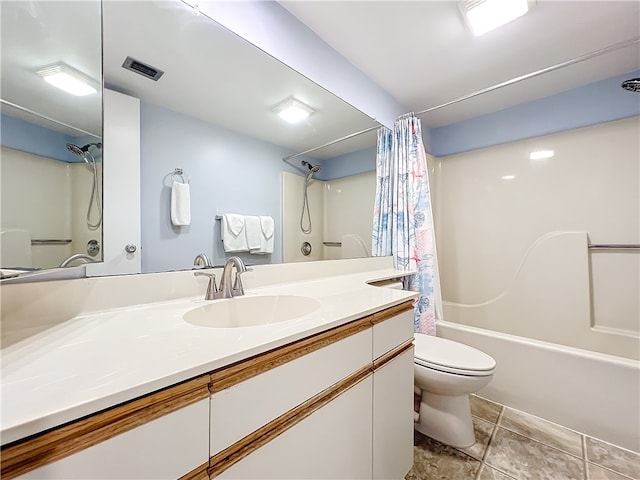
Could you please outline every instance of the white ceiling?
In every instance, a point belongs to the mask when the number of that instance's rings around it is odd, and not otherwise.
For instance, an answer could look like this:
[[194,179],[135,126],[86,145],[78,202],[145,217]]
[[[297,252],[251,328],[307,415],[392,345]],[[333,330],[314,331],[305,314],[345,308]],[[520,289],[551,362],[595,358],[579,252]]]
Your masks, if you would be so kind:
[[99,85],[102,75],[100,21],[100,2],[96,0],[72,1],[13,1],[1,0],[0,5],[1,34],[0,49],[2,80],[0,93],[3,99],[62,122],[74,128],[69,128],[3,105],[2,111],[74,136],[84,135],[79,129],[101,137],[102,133],[101,94],[97,94],[79,97],[73,96],[45,83],[36,71],[61,61],[75,68]]
[[[288,148],[297,153],[375,125],[373,120],[283,64],[206,17],[194,14],[190,7],[180,2],[156,1],[109,1],[104,3],[103,9],[105,85],[175,111]],[[317,110],[302,123],[293,125],[283,122],[271,109],[292,95]],[[157,83],[120,67],[127,56],[131,56],[166,72]]]
[[[474,37],[467,29],[455,1],[373,1],[282,1],[278,2],[409,110],[421,111],[525,74],[569,60],[617,43],[640,36],[640,1],[539,1],[527,15],[480,37]],[[563,91],[640,68],[640,49],[637,45],[547,74],[423,116],[423,121],[430,126],[441,126]]]
[[[527,73],[627,40],[640,37],[640,1],[540,1],[528,15],[481,37],[474,37],[466,30],[455,1],[370,1],[283,1],[279,3],[405,106],[407,110],[419,111]],[[107,1],[103,3],[104,77],[108,85],[148,101],[300,152],[375,124],[373,120],[207,18],[196,15],[179,1]],[[34,72],[40,67],[62,60],[97,80],[101,76],[100,52],[98,1],[2,1],[2,97],[99,135],[101,130],[100,96],[72,97],[47,85]],[[444,125],[624,73],[640,69],[640,48],[636,45],[451,106],[422,117],[427,126]],[[271,108],[292,94],[318,110],[305,124],[293,127],[275,120]],[[165,70],[165,76],[157,83],[120,68],[127,55]],[[345,149],[327,149],[319,158],[341,154],[373,143],[372,136],[363,136],[356,141],[344,142]]]

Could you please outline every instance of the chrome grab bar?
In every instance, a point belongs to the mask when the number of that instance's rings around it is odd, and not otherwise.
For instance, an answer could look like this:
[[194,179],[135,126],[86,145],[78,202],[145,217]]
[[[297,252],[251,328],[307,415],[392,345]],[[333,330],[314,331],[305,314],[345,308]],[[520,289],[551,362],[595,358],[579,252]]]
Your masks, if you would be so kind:
[[590,249],[640,249],[640,244],[589,244],[588,247]]

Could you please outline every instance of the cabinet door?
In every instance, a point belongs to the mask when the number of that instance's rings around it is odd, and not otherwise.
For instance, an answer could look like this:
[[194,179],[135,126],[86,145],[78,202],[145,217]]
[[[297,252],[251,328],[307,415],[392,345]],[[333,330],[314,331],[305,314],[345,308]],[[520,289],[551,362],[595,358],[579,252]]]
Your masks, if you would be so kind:
[[413,461],[413,408],[414,376],[413,372],[414,352],[412,348],[392,360],[374,372],[373,379],[373,478],[386,480],[397,479],[403,479],[411,468]]
[[377,359],[388,352],[414,337],[414,310],[409,310],[395,316],[395,317],[388,319],[374,325],[373,330],[373,360]]
[[373,386],[372,374],[270,442],[255,451],[216,477],[220,479],[335,479],[370,479],[372,474],[372,403],[371,394]]
[[18,477],[20,479],[125,479],[176,479],[208,462],[208,427],[209,401],[204,399],[119,435],[65,458],[49,464]]
[[288,411],[371,363],[372,330],[368,329],[258,375],[217,393],[211,395],[210,454],[213,456]]

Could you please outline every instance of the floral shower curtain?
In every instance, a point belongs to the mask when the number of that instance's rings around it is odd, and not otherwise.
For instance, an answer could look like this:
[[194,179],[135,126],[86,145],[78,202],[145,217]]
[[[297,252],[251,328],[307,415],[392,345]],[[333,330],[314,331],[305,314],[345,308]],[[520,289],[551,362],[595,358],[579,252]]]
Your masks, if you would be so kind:
[[421,123],[412,113],[396,120],[393,132],[384,126],[378,130],[378,136],[376,166],[377,180],[373,230],[372,254],[376,256],[393,255],[395,268],[402,270],[416,269],[418,273],[409,279],[408,289],[421,293],[414,305],[415,309],[414,331],[435,336],[435,276],[436,268],[433,223],[425,149],[422,142]]

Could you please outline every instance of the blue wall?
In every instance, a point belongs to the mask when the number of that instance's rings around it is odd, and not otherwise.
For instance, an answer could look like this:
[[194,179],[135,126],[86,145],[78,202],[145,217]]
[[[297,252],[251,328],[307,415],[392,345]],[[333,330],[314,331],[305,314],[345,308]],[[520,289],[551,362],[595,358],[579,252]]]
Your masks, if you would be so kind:
[[76,137],[46,128],[6,114],[2,114],[0,118],[0,142],[3,146],[22,151],[71,163],[83,161],[66,149],[66,143],[77,143]]
[[[273,255],[240,254],[247,264],[281,262],[281,174],[283,170],[296,172],[283,162],[282,158],[295,152],[149,103],[141,102],[141,175],[142,259],[142,272],[184,269],[192,266],[194,257],[199,253],[205,253],[211,257],[214,265],[221,265],[229,255],[225,255],[220,237],[220,222],[214,216],[229,212],[252,215],[271,215],[276,225]],[[191,226],[173,227],[170,220],[170,191],[171,179],[167,175],[177,167],[182,168],[190,180],[191,198]]]
[[324,167],[320,174],[319,178],[323,180],[329,180],[367,172],[375,170],[376,166],[376,146],[375,146],[336,157],[324,161]]
[[547,97],[443,127],[431,129],[427,150],[435,156],[444,156],[523,139],[545,135],[634,116],[640,115],[640,95],[623,90],[620,86],[623,80],[640,76],[640,70],[600,81]]

